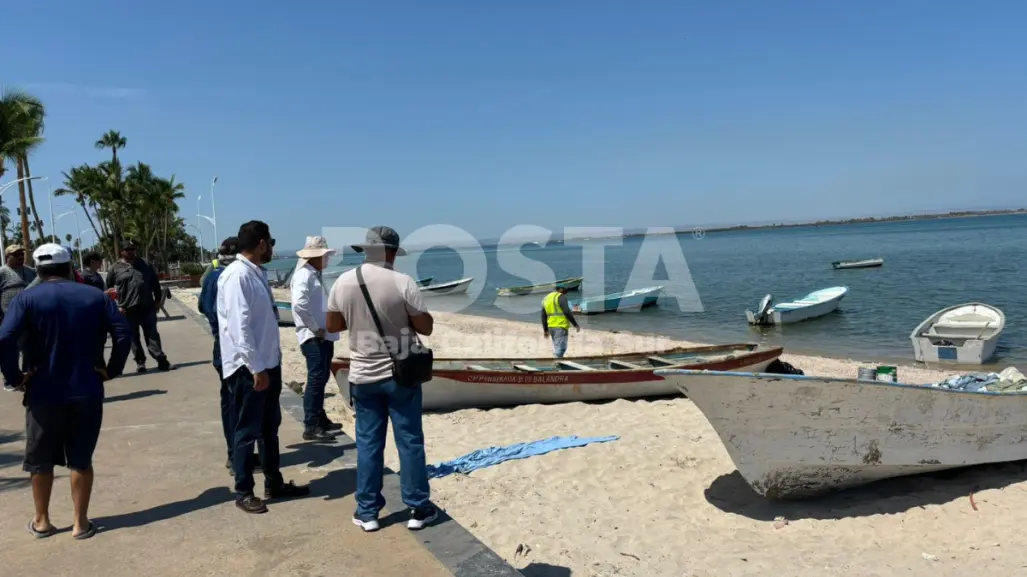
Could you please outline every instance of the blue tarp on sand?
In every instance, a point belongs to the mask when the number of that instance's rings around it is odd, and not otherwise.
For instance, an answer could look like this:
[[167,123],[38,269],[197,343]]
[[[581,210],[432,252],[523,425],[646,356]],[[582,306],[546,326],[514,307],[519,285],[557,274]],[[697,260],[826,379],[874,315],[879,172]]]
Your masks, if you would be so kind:
[[428,478],[439,478],[455,473],[467,474],[472,471],[501,463],[509,460],[522,459],[562,449],[584,446],[591,443],[600,443],[618,440],[619,436],[580,438],[576,436],[564,437],[558,437],[554,436],[543,440],[525,443],[520,443],[504,447],[490,447],[478,450],[450,461],[427,466]]

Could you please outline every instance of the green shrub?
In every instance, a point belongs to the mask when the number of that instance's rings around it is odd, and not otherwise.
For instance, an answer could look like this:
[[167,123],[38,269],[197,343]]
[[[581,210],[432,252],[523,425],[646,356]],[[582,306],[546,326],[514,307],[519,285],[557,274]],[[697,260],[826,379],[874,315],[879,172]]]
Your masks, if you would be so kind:
[[204,267],[197,263],[184,263],[181,267],[182,274],[190,276],[202,275],[204,271]]

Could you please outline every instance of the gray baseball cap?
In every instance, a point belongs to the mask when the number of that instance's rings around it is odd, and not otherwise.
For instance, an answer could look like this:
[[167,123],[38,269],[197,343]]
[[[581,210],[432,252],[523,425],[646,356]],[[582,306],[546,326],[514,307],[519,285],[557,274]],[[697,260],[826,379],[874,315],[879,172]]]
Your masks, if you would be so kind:
[[350,248],[357,252],[363,252],[368,248],[391,248],[396,250],[397,256],[403,256],[407,252],[399,246],[400,242],[400,236],[394,229],[384,226],[378,226],[369,229],[364,243],[355,245]]

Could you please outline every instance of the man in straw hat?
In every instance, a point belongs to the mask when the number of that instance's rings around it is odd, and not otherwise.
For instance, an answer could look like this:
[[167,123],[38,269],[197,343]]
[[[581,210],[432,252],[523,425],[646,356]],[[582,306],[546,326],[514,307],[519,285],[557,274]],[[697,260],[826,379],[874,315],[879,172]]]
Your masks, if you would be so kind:
[[[0,269],[0,320],[5,315],[8,307],[15,297],[25,290],[36,278],[35,272],[32,268],[25,266],[26,256],[25,249],[21,245],[13,244],[5,248],[5,264]],[[4,391],[14,391],[17,383],[11,383],[4,380]],[[24,343],[19,344],[20,349]]]
[[326,292],[323,285],[322,272],[328,263],[329,257],[336,253],[322,236],[307,237],[304,248],[296,253],[299,258],[296,269],[291,278],[291,304],[297,338],[307,366],[307,379],[303,394],[304,414],[303,440],[331,441],[342,428],[339,424],[331,422],[324,410],[324,400],[325,388],[331,373],[331,364],[334,353],[334,344],[339,338],[339,334],[327,331],[326,316]]
[[[393,343],[398,356],[420,345],[415,333],[429,336],[433,330],[433,318],[425,306],[418,286],[412,277],[394,270],[394,259],[406,253],[401,247],[399,233],[388,227],[376,227],[368,230],[366,242],[351,248],[366,255],[366,262],[355,269],[346,272],[333,284],[328,303],[328,330],[337,331],[347,330],[351,362],[348,378],[356,415],[355,434],[357,449],[357,486],[355,494],[357,508],[351,521],[367,533],[380,529],[378,517],[386,502],[382,494],[384,454],[388,424],[391,420],[400,461],[402,500],[410,509],[408,529],[418,530],[437,520],[438,512],[431,503],[425,458],[421,386],[404,386],[397,383],[393,373]],[[367,300],[372,302],[381,325],[381,336]],[[363,297],[362,283],[369,297]]]

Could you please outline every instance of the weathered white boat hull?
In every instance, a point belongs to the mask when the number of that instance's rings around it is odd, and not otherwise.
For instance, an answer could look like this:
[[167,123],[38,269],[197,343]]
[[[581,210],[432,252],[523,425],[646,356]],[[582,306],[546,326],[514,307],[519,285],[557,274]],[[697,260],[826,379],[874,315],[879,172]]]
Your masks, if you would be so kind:
[[710,421],[742,476],[756,492],[770,498],[804,497],[893,477],[980,464],[1027,459],[1027,394],[972,393],[891,383],[801,376],[692,371],[659,370],[656,374],[688,376],[680,387]]
[[[1000,309],[981,303],[966,303],[937,311],[916,327],[910,335],[916,360],[927,363],[983,364],[994,356],[999,338],[1004,329],[1005,317]],[[982,318],[982,322],[960,322],[957,314],[963,311]]]
[[[424,410],[442,410],[593,401],[678,395],[680,385],[688,379],[676,376],[660,377],[653,375],[654,367],[650,367],[647,375],[640,375],[632,371],[575,371],[520,373],[505,373],[453,371],[435,371],[431,381],[422,385],[422,405]],[[756,351],[745,356],[749,359],[732,358],[711,362],[712,366],[732,364],[739,370],[761,371],[780,356],[781,348]],[[350,401],[348,367],[335,369],[335,377],[347,405]]]
[[279,305],[275,308],[277,308],[279,316],[278,323],[281,325],[294,325],[294,319],[293,314],[290,307],[284,307]]

